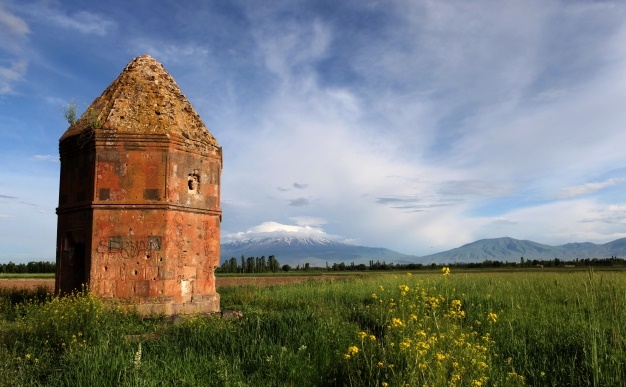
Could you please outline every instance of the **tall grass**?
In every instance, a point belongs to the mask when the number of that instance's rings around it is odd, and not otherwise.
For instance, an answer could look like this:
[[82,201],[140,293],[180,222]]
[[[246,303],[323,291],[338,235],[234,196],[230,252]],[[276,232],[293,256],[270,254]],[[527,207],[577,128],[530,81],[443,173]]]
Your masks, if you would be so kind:
[[0,385],[101,386],[295,386],[374,386],[419,385],[444,386],[514,385],[605,386],[620,385],[625,378],[626,338],[626,274],[622,272],[582,273],[452,273],[448,275],[379,275],[267,287],[248,286],[221,288],[222,308],[242,310],[243,318],[223,319],[216,316],[192,316],[173,323],[161,315],[148,319],[83,293],[59,299],[39,293],[0,289]]

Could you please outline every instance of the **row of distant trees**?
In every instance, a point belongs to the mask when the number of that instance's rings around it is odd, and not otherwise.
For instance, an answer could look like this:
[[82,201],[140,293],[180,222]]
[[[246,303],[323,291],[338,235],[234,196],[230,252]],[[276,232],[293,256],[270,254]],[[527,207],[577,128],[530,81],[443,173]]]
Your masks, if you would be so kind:
[[281,267],[278,261],[274,255],[267,257],[263,256],[259,257],[250,257],[246,258],[242,255],[239,261],[234,257],[227,260],[217,269],[217,272],[224,273],[268,273],[270,272],[275,273],[282,269],[282,270],[289,271],[289,265],[284,265],[285,267]]
[[508,262],[493,260],[487,260],[475,263],[457,263],[433,264],[410,263],[406,264],[390,263],[378,260],[370,260],[369,265],[352,263],[347,264],[343,262],[330,265],[326,262],[326,267],[310,267],[309,263],[293,268],[289,265],[280,265],[275,256],[271,255],[266,260],[265,256],[245,258],[243,255],[239,260],[233,257],[223,263],[217,271],[223,273],[263,273],[283,271],[307,271],[311,270],[340,271],[390,271],[394,270],[403,271],[434,269],[438,269],[444,266],[455,268],[504,268],[547,267],[598,266],[596,267],[626,266],[626,260],[615,256],[608,258],[590,258],[570,260],[564,260],[557,258],[549,260],[525,260],[522,256],[519,262]]
[[38,262],[28,262],[27,264],[21,263],[17,264],[10,261],[9,263],[0,263],[0,273],[12,273],[10,274],[19,273],[55,273],[56,269],[56,264],[53,262],[42,261]]
[[570,260],[564,260],[557,258],[549,260],[526,260],[522,257],[519,262],[506,262],[494,260],[486,260],[482,262],[474,263],[467,263],[425,264],[413,263],[405,264],[389,263],[370,260],[369,265],[352,263],[347,265],[343,262],[339,263],[334,263],[332,266],[326,265],[326,270],[331,271],[358,271],[411,270],[436,269],[444,266],[462,268],[493,268],[508,267],[513,268],[518,267],[564,267],[581,266],[612,267],[626,266],[626,260],[615,256],[608,258],[590,258]]
[[[608,258],[590,258],[570,260],[563,260],[556,258],[549,260],[526,260],[522,257],[519,262],[506,262],[494,260],[488,260],[478,263],[431,264],[427,265],[417,263],[401,264],[370,260],[369,265],[350,263],[334,263],[330,267],[327,262],[326,268],[311,268],[309,263],[293,268],[289,265],[280,265],[274,254],[268,257],[247,257],[242,256],[239,260],[233,257],[222,264],[216,271],[223,273],[274,273],[280,271],[303,271],[316,270],[339,271],[370,271],[435,269],[445,266],[461,268],[540,267],[559,267],[582,266],[613,267],[626,266],[626,260],[615,256]],[[55,273],[57,265],[53,262],[43,261],[36,262],[32,261],[27,263],[0,263],[0,273]]]

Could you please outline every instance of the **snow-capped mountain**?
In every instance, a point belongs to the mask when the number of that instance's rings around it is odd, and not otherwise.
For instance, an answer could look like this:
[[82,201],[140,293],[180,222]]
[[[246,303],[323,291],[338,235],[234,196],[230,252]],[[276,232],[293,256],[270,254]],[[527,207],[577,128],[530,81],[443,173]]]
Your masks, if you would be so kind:
[[281,264],[288,264],[292,266],[303,265],[308,262],[311,266],[323,267],[327,264],[342,263],[368,264],[370,260],[391,263],[407,263],[414,262],[418,257],[402,254],[388,249],[359,246],[343,243],[324,238],[298,237],[271,237],[266,238],[254,238],[226,241],[221,244],[221,262],[234,257],[238,259],[242,256],[247,257],[257,257],[274,255]]

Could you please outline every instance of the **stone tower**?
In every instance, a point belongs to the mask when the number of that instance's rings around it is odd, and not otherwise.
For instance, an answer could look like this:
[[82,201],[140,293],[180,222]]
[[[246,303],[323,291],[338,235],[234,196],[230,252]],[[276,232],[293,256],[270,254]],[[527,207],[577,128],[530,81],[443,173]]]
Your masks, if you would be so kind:
[[220,204],[220,178],[222,167],[222,152],[216,141],[172,78],[156,60],[147,55],[133,59],[120,75],[86,111],[61,137],[59,146],[61,167],[58,215],[56,293],[67,293],[87,285],[92,293],[103,298],[112,298],[135,305],[141,313],[181,314],[220,311],[219,296],[216,292],[214,270],[219,263],[221,209]]

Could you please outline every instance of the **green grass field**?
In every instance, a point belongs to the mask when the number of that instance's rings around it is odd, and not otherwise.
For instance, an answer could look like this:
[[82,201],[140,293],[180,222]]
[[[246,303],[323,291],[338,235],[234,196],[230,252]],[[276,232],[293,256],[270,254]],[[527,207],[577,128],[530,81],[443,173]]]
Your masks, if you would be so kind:
[[0,279],[55,279],[55,274],[53,273],[0,273]]
[[620,386],[626,378],[626,271],[575,271],[463,272],[420,274],[381,274],[267,287],[242,286],[220,288],[223,309],[242,310],[243,318],[227,319],[205,316],[188,317],[173,323],[162,317],[145,319],[85,294],[59,299],[41,293],[0,289],[0,384],[16,386],[339,386],[518,386]]

